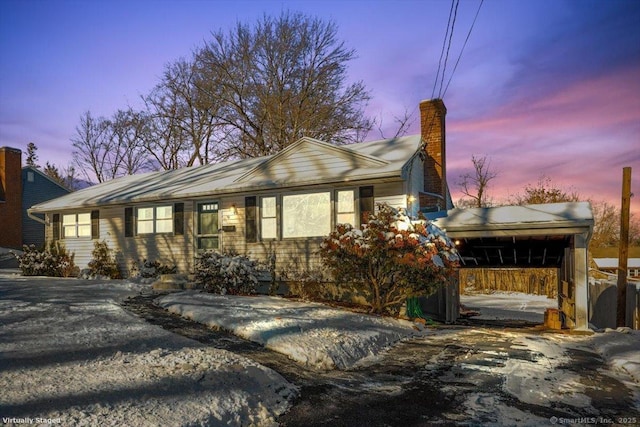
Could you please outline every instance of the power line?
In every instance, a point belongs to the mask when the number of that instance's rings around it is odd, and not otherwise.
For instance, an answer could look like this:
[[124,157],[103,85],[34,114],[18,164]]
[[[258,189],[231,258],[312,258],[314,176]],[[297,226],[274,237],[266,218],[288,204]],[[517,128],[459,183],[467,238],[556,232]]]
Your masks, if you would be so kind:
[[472,31],[476,22],[480,10],[484,0],[481,0],[477,10],[473,21],[470,27],[469,31],[462,47],[460,53],[456,62],[454,68],[450,77],[444,91],[441,95],[442,99],[446,93],[457,68],[464,50],[469,39]]
[[457,16],[457,12],[459,4],[459,0],[455,0],[455,7],[453,19],[451,26],[451,30],[449,34],[449,40],[446,52],[445,60],[441,77],[440,88],[439,87],[438,97],[442,99],[443,94],[442,91],[443,83],[447,65],[450,48],[451,46],[454,29]]
[[[440,59],[439,57],[438,67],[433,87],[432,92],[431,98],[433,98],[435,94],[435,90],[437,85],[443,58],[447,39],[451,25],[451,22],[453,14],[454,4],[455,0],[452,0],[451,6],[448,19],[446,32],[443,40],[443,44],[441,50]],[[444,70],[443,73],[444,75]]]

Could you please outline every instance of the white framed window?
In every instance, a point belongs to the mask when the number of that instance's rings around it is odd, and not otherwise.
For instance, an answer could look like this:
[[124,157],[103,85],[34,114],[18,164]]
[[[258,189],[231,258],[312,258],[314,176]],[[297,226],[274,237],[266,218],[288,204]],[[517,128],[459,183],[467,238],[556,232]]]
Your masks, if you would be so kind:
[[283,195],[282,199],[282,238],[316,237],[325,236],[329,234],[331,230],[331,192],[318,192],[314,193]]
[[269,196],[267,197],[262,197],[260,205],[261,233],[261,239],[277,239],[277,200],[275,196]]
[[63,237],[66,238],[91,237],[91,212],[84,213],[64,214],[62,217],[62,221]]
[[169,233],[173,232],[173,206],[160,206],[155,208],[156,219],[155,217],[156,233]]
[[355,195],[355,190],[351,189],[347,190],[336,190],[336,224],[351,224],[352,226],[356,226]]
[[137,227],[137,234],[172,233],[173,231],[173,205],[164,205],[166,206],[144,207],[138,208],[136,217]]

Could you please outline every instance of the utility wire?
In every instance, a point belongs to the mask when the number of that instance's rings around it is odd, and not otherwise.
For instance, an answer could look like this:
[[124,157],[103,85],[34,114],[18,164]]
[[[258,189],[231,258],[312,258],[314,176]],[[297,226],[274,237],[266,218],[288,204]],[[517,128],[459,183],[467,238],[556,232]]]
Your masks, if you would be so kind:
[[[451,6],[448,19],[446,32],[444,37],[439,60],[438,67],[433,87],[432,92],[431,98],[434,98],[439,76],[440,76],[440,71],[445,50],[446,43],[449,32],[451,26],[451,22],[453,14],[455,0],[452,0]],[[444,75],[444,70],[443,73]]]
[[477,10],[473,21],[466,38],[462,47],[459,55],[451,75],[445,88],[441,96],[443,98],[446,93],[460,61],[462,55],[470,36],[475,24],[484,0],[481,0]]
[[448,60],[454,29],[457,16],[457,12],[459,3],[459,0],[455,0],[455,7],[452,24],[451,25],[451,30],[449,34],[449,40],[447,48],[446,53],[443,69],[441,76],[440,89],[439,87],[438,98],[442,98],[443,96],[442,90],[443,86],[444,78],[446,71]]

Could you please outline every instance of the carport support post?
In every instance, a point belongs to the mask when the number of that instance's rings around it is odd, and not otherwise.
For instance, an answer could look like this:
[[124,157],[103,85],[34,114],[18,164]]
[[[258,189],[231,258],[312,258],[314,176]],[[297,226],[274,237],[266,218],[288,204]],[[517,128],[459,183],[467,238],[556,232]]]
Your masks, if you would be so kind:
[[622,198],[621,207],[621,214],[619,251],[617,275],[617,327],[628,326],[626,320],[626,298],[628,257],[629,237],[630,211],[631,185],[631,167],[623,167],[623,174]]
[[575,320],[576,322],[574,330],[581,331],[585,331],[589,330],[588,319],[588,256],[587,249],[590,233],[574,234],[574,272],[575,294]]

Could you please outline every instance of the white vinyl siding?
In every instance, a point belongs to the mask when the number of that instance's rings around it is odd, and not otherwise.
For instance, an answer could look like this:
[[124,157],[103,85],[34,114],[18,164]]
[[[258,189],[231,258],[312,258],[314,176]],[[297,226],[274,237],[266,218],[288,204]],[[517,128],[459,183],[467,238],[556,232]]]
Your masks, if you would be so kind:
[[407,196],[405,192],[406,191],[402,182],[389,182],[391,183],[378,184],[375,188],[375,204],[376,210],[379,203],[386,203],[395,208],[407,208]]

